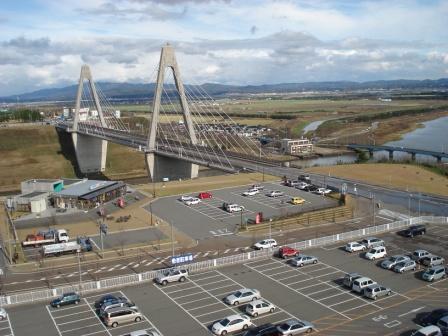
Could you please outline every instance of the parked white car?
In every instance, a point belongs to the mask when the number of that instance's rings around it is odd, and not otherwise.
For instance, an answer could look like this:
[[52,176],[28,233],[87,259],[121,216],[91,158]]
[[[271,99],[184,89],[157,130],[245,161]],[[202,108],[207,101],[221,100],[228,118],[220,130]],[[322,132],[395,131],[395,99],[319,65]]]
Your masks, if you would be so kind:
[[202,201],[198,198],[191,198],[191,199],[184,202],[185,204],[189,206],[198,204]]
[[277,247],[278,244],[277,243],[275,239],[265,239],[261,241],[260,241],[255,244],[254,243],[254,248],[259,250],[271,248]]
[[365,258],[371,260],[373,260],[385,257],[387,254],[386,248],[383,246],[379,246],[373,248],[365,254]]
[[318,188],[314,193],[321,195],[326,195],[332,192],[332,190],[325,188]]
[[254,189],[250,189],[242,193],[244,194],[241,195],[246,196],[253,196],[257,194],[259,194],[260,190],[259,192],[259,189],[252,188]]
[[179,199],[180,201],[185,202],[190,200],[194,198],[191,196],[186,195],[182,195]]
[[302,190],[309,186],[309,184],[305,182],[299,182],[295,187],[295,188]]
[[271,197],[279,197],[284,195],[284,193],[280,191],[277,190],[269,192],[266,196]]
[[5,309],[4,308],[0,308],[0,320],[4,320],[6,319],[8,315]]
[[351,253],[356,252],[362,251],[366,250],[366,246],[360,243],[356,242],[350,242],[346,244],[345,249],[346,251]]
[[266,300],[262,299],[261,300],[257,300],[253,301],[246,305],[245,312],[254,317],[256,317],[259,315],[267,313],[272,313],[274,312],[276,308],[273,304]]
[[237,315],[232,315],[225,318],[213,324],[212,329],[213,334],[218,335],[225,335],[229,333],[236,332],[248,329],[253,324],[249,316],[242,314],[235,314]]

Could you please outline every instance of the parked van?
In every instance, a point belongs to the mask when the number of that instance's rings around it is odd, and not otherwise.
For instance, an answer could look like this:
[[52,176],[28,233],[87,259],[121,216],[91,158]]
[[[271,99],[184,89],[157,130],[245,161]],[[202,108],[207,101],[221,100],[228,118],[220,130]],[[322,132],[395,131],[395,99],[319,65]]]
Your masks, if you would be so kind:
[[385,257],[387,255],[386,248],[383,246],[379,246],[373,248],[365,254],[365,258],[370,259],[368,260],[373,260]]
[[344,275],[343,282],[344,286],[349,287],[347,288],[352,288],[353,282],[357,279],[362,278],[363,276],[357,273],[348,273]]
[[116,327],[119,325],[131,322],[140,322],[143,317],[142,315],[136,307],[121,307],[117,308],[113,308],[107,311],[104,316],[104,320],[105,324],[109,327]]
[[235,204],[223,203],[223,209],[230,213],[236,212],[240,212],[244,211],[245,207],[237,204]]
[[446,277],[446,270],[444,266],[442,265],[437,265],[439,266],[434,266],[430,268],[429,268],[422,273],[422,279],[430,282],[441,279]]
[[363,293],[364,289],[368,287],[369,286],[377,284],[376,282],[371,279],[367,277],[362,277],[353,281],[352,290],[358,293]]

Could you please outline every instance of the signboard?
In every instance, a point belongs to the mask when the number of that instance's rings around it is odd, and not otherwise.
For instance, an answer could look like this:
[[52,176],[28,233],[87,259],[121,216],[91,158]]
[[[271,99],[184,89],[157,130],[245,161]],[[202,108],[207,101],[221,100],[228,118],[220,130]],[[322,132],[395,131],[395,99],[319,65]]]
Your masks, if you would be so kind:
[[174,256],[171,258],[171,262],[173,265],[178,264],[189,262],[192,262],[193,260],[193,255],[192,253],[188,253],[182,255]]

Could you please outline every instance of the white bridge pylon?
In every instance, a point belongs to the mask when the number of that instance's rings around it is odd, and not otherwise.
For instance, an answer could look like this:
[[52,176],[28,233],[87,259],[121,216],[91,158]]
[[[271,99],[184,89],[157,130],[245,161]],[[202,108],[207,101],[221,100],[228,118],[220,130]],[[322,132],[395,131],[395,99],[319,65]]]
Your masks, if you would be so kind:
[[158,71],[156,86],[153,103],[153,111],[151,120],[147,146],[147,150],[155,150],[156,144],[157,127],[159,122],[159,119],[161,100],[166,68],[170,68],[172,70],[175,84],[179,95],[181,108],[185,125],[192,145],[197,145],[197,140],[188,104],[176,59],[173,47],[168,44],[162,47]]

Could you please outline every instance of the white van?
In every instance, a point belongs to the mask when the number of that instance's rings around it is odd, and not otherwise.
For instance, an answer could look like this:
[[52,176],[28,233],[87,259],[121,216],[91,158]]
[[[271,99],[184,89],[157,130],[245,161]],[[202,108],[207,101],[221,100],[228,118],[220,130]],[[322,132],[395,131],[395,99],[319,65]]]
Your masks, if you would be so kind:
[[352,290],[358,293],[363,293],[363,291],[366,287],[377,284],[376,282],[371,279],[367,277],[362,277],[353,281],[352,288]]
[[365,258],[371,260],[373,260],[385,257],[387,255],[386,248],[383,246],[379,246],[373,248],[365,254]]

